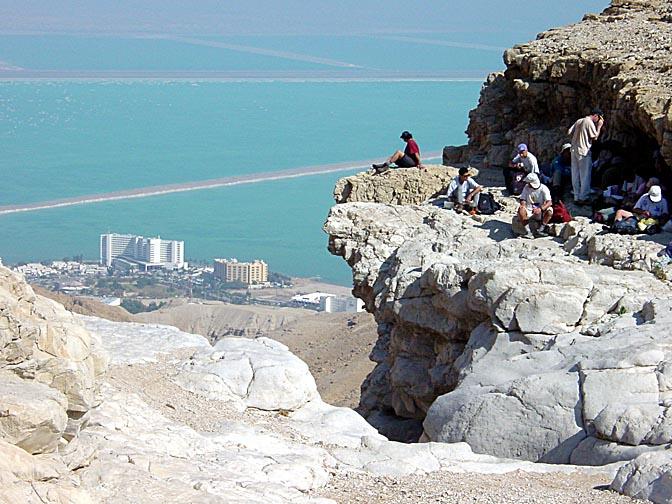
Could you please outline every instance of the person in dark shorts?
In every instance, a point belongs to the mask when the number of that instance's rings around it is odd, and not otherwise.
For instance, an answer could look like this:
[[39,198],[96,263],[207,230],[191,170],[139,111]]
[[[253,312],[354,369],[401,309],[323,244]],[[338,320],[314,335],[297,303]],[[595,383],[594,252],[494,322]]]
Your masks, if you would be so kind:
[[383,163],[379,164],[373,164],[372,166],[377,173],[381,173],[389,169],[390,165],[394,164],[398,167],[408,168],[417,166],[420,170],[424,168],[421,161],[420,151],[418,145],[413,138],[412,134],[407,131],[403,131],[400,137],[407,144],[405,148],[404,152],[398,150]]

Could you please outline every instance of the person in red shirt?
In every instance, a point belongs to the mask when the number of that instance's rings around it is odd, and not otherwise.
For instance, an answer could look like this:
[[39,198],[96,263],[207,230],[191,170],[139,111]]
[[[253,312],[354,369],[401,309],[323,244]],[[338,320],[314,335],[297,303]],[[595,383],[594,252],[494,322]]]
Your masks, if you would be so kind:
[[391,164],[395,164],[398,167],[403,167],[405,168],[417,166],[420,170],[424,168],[421,161],[420,151],[418,145],[413,139],[412,134],[407,131],[403,131],[400,137],[407,144],[405,148],[404,152],[398,150],[383,163],[379,164],[373,164],[372,166],[378,174],[387,170]]

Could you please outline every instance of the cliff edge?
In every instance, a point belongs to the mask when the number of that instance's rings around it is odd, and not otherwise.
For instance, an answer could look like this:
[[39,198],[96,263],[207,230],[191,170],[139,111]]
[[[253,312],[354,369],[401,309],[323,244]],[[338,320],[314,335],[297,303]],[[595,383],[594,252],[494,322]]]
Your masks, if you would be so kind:
[[467,132],[469,139],[468,146],[444,148],[444,164],[467,163],[477,166],[506,166],[513,153],[514,145],[525,142],[540,160],[552,160],[567,140],[566,131],[571,124],[595,107],[604,109],[606,121],[601,140],[617,140],[630,150],[633,163],[642,164],[650,162],[652,154],[658,150],[668,169],[672,161],[672,71],[672,7],[667,1],[643,0],[636,1],[614,0],[603,13],[586,15],[582,22],[540,33],[536,40],[513,47],[504,53],[505,71],[491,74],[483,86],[478,107],[471,111]]
[[[353,269],[354,294],[362,299],[378,323],[379,339],[370,357],[377,365],[363,385],[359,411],[386,435],[399,440],[466,441],[476,452],[541,462],[599,465],[629,461],[612,486],[629,495],[667,503],[671,499],[669,449],[672,445],[672,390],[667,372],[672,366],[669,326],[672,309],[671,266],[658,255],[671,238],[670,234],[630,237],[608,234],[584,217],[553,227],[550,238],[527,240],[514,237],[510,229],[516,201],[503,195],[502,188],[491,188],[505,208],[493,216],[466,216],[425,203],[416,195],[433,196],[435,187],[413,191],[409,198],[397,194],[404,187],[399,179],[380,180],[362,173],[336,186],[336,202],[324,226],[332,254],[343,257]],[[658,149],[663,160],[672,160],[672,118],[670,110],[672,9],[667,2],[614,2],[600,15],[587,15],[581,23],[543,33],[534,41],[505,51],[506,72],[489,76],[476,109],[470,114],[469,145],[444,149],[444,163],[469,163],[480,167],[507,165],[515,143],[525,142],[542,158],[551,159],[566,140],[566,129],[593,106],[603,107],[609,120],[605,138],[619,140],[643,160]],[[342,190],[360,183],[357,193]],[[377,195],[395,194],[395,202]]]

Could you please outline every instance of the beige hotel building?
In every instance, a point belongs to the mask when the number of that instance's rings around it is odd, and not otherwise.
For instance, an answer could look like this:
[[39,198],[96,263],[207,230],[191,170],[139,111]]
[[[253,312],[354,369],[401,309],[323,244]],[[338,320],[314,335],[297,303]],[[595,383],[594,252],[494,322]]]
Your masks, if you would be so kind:
[[259,260],[255,260],[252,262],[239,262],[235,259],[214,259],[214,276],[228,282],[239,281],[248,285],[257,284],[268,283],[268,268],[266,262]]

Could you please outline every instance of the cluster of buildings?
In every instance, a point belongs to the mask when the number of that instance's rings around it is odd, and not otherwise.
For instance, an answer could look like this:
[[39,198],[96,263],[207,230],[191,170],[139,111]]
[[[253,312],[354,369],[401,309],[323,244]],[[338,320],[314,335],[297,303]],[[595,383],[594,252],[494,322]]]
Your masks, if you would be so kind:
[[100,235],[100,264],[108,267],[113,266],[125,268],[137,268],[143,271],[147,271],[155,269],[166,269],[175,270],[186,269],[188,265],[184,260],[184,241],[170,240],[164,240],[159,237],[155,238],[147,238],[137,235],[108,233]]
[[40,263],[32,263],[22,264],[12,267],[13,270],[18,272],[27,277],[55,277],[67,274],[71,274],[81,276],[95,276],[107,273],[107,268],[103,266],[92,264],[87,264],[75,261],[52,261],[46,264]]

